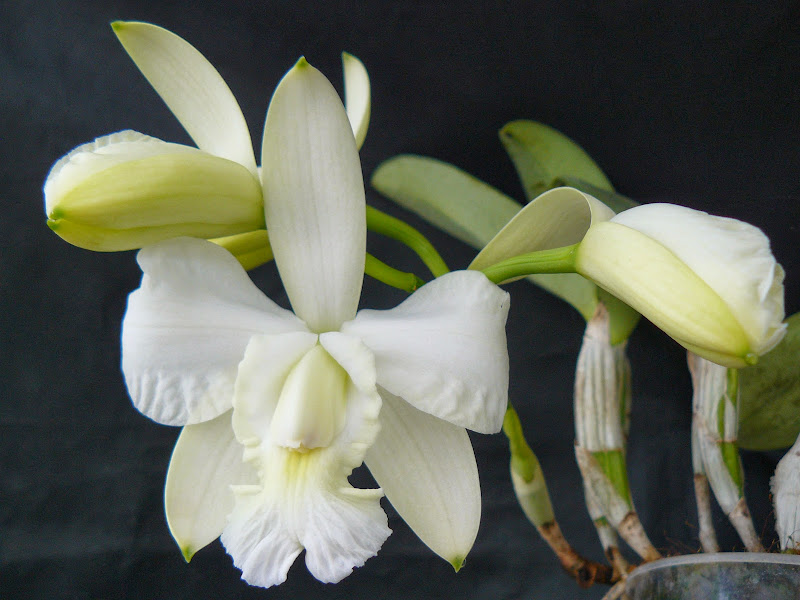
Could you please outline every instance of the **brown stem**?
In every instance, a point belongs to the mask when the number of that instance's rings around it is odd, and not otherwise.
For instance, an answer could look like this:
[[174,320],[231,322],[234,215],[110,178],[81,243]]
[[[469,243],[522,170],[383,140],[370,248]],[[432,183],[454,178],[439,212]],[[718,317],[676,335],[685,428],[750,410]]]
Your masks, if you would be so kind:
[[569,544],[563,535],[557,522],[553,521],[536,527],[542,537],[548,544],[556,555],[565,571],[573,577],[580,587],[587,588],[596,583],[611,585],[618,581],[621,576],[611,567],[585,558],[578,554]]

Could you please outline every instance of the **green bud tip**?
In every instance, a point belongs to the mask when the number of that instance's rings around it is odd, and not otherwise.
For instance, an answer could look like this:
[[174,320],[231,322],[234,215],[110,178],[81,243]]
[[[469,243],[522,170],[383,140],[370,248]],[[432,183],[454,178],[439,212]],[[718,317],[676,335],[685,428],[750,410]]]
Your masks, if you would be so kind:
[[47,225],[52,231],[56,231],[59,227],[59,221],[48,219],[47,221]]
[[294,67],[294,68],[299,69],[305,68],[310,66],[310,65],[307,61],[304,56],[301,56],[298,60]]
[[502,137],[506,137],[512,139],[514,138],[513,134],[508,130],[510,129],[509,124],[505,124],[499,131],[499,135]]
[[123,29],[126,23],[126,22],[121,20],[118,20],[111,22],[111,27],[114,32],[118,32],[122,29]]
[[195,553],[195,550],[189,546],[181,547],[181,552],[186,563],[190,563],[191,560]]
[[752,366],[757,364],[759,359],[757,355],[756,354],[751,352],[752,353],[747,353],[744,358],[745,363],[748,365]]
[[462,556],[455,556],[450,562],[456,573],[459,572],[465,563],[466,557]]

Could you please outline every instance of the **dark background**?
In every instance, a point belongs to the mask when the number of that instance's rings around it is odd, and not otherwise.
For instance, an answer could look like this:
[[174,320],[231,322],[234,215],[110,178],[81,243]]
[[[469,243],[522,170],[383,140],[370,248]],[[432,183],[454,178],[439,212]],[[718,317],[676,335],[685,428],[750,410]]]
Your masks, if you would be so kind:
[[[796,245],[800,207],[800,111],[797,105],[800,68],[800,6],[795,2],[413,2],[175,2],[11,0],[0,5],[0,366],[0,598],[138,599],[601,598],[604,588],[581,591],[564,574],[517,506],[507,476],[507,451],[503,436],[472,436],[480,468],[484,503],[482,526],[465,568],[457,575],[414,536],[387,504],[393,533],[378,556],[335,587],[314,581],[298,559],[285,584],[271,591],[247,587],[217,541],[185,564],[166,527],[162,505],[163,482],[177,429],[157,425],[134,411],[119,370],[119,332],[127,295],[141,279],[132,253],[95,254],[65,244],[45,227],[41,186],[52,163],[77,145],[127,127],[170,141],[192,143],[119,45],[108,24],[115,19],[145,20],[167,27],[193,44],[220,70],[241,105],[258,149],[267,103],[280,77],[303,54],[341,90],[341,50],[360,56],[372,76],[373,110],[369,133],[361,154],[366,178],[381,161],[403,151],[426,154],[454,163],[520,200],[523,191],[495,133],[507,121],[525,117],[546,122],[577,140],[594,157],[620,191],[642,201],[670,201],[755,223],[770,236],[776,257],[786,268],[786,314],[800,310],[800,267]],[[583,505],[572,449],[571,385],[584,322],[570,307],[522,281],[509,287],[513,298],[510,320],[511,395],[544,468],[561,527],[578,550],[599,560],[601,552]],[[630,342],[635,394],[629,461],[634,498],[651,540],[665,552],[692,552],[698,548],[689,451],[690,389],[683,350],[645,321]],[[744,453],[748,494],[756,525],[769,545],[774,538],[767,482],[781,453]],[[466,266],[475,252],[398,209],[368,189],[368,202],[410,221],[431,237],[453,269]],[[399,268],[423,270],[403,248],[371,236],[369,251]],[[391,307],[404,295],[368,280],[363,297],[364,306]],[[286,303],[273,265],[253,273],[262,290]],[[718,510],[715,515],[724,548],[742,548]]]

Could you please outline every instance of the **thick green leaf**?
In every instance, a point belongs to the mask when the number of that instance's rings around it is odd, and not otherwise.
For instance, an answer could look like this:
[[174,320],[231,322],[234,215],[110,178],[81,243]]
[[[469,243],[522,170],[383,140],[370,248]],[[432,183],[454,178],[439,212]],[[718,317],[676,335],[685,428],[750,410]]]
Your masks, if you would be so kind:
[[[538,122],[527,120],[517,120],[506,124],[499,132],[500,138],[515,166],[524,188],[527,200],[531,200],[546,191],[560,185],[559,178],[567,176],[575,178],[599,189],[615,192],[613,187],[603,172],[585,151],[576,143],[567,136],[548,126]],[[594,194],[577,186],[572,186],[585,191]]]
[[771,450],[792,446],[800,433],[800,313],[796,313],[786,320],[788,327],[786,336],[773,350],[761,357],[756,365],[740,370],[740,420],[738,441],[740,447],[753,450]]
[[372,175],[371,184],[378,191],[458,239],[476,248],[482,248],[520,210],[521,205],[501,192],[454,166],[436,159],[415,155],[399,155],[382,163]]

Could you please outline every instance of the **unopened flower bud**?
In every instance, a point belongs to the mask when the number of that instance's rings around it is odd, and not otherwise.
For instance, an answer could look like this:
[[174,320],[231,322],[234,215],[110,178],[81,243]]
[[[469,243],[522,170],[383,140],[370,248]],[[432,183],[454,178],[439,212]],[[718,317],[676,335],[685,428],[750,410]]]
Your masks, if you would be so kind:
[[231,235],[264,228],[263,202],[260,184],[251,172],[241,164],[209,154],[196,148],[162,141],[133,131],[122,131],[80,146],[58,161],[51,170],[44,187],[45,205],[49,227],[70,244],[96,251],[117,251],[137,248],[166,239],[181,236],[208,238]]

